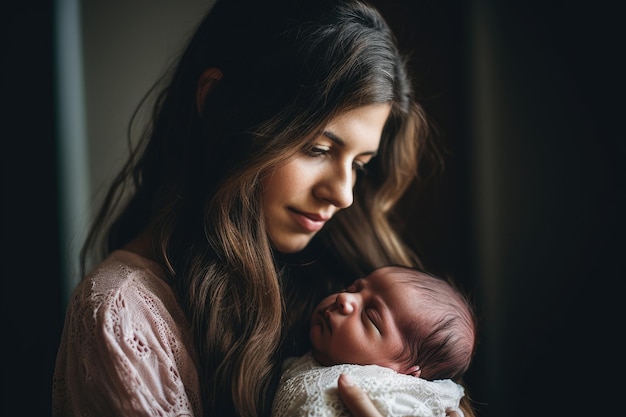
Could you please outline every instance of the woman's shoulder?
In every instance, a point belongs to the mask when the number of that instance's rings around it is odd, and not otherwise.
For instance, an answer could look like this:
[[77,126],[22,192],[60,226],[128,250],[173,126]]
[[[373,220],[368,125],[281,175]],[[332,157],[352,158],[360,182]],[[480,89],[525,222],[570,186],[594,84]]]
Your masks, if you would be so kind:
[[79,284],[77,288],[87,289],[91,294],[105,293],[126,286],[145,286],[150,287],[159,286],[163,284],[168,287],[167,283],[168,277],[166,273],[156,262],[126,250],[117,250],[113,252],[88,273]]
[[[91,411],[99,407],[114,407],[140,397],[147,400],[142,404],[154,411],[164,404],[171,411],[176,407],[182,407],[189,414],[189,409],[200,410],[197,368],[198,359],[190,334],[188,323],[171,287],[167,284],[165,271],[152,261],[127,251],[117,251],[112,253],[81,281],[74,291],[67,308],[63,333],[55,369],[55,396],[57,402]],[[87,403],[71,404],[78,397],[90,399]]]
[[123,310],[136,314],[137,312],[154,313],[164,309],[175,315],[180,314],[180,309],[173,290],[168,283],[168,274],[156,262],[131,252],[123,250],[118,250],[113,252],[84,277],[74,290],[69,305],[69,309],[91,310],[93,316],[113,313],[118,314]]
[[108,343],[124,343],[128,335],[135,335],[131,339],[139,337],[149,341],[155,338],[162,342],[154,341],[154,345],[161,345],[168,340],[176,340],[188,347],[192,346],[187,319],[172,288],[168,285],[166,272],[155,262],[128,251],[119,250],[112,253],[81,281],[74,291],[68,305],[66,313],[66,326],[72,329],[70,333],[77,334],[86,339],[104,340]]

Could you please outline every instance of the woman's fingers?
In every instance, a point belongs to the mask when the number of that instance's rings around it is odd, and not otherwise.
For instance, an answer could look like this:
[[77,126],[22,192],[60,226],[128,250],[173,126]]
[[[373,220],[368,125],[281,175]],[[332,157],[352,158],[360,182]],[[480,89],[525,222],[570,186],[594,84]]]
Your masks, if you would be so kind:
[[340,374],[338,381],[338,391],[340,397],[348,409],[350,410],[354,417],[383,417],[379,411],[368,396],[363,390],[353,383],[347,374]]

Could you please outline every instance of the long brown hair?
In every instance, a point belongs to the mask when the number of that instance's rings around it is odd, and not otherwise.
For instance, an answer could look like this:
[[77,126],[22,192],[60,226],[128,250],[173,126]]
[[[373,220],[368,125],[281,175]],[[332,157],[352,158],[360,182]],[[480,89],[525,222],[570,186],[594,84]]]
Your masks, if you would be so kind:
[[[198,27],[154,102],[151,119],[128,161],[110,189],[84,247],[81,260],[84,268],[102,235],[106,236],[106,246],[100,256],[121,247],[147,228],[151,231],[155,259],[170,271],[177,295],[190,320],[199,356],[204,415],[268,415],[281,357],[299,351],[293,345],[304,343],[298,332],[318,299],[331,289],[384,264],[418,265],[418,258],[403,244],[389,222],[390,211],[417,174],[417,162],[425,145],[427,127],[422,108],[413,100],[410,80],[390,29],[376,9],[357,1],[296,0],[267,2],[222,0],[217,2]],[[336,215],[308,248],[305,262],[286,260],[273,251],[265,230],[260,179],[276,165],[305,150],[321,127],[346,110],[373,103],[392,103],[392,112],[384,129],[378,156],[368,165],[369,173],[356,181],[354,204]],[[219,68],[224,75],[197,110],[197,91],[200,75],[209,67]]]

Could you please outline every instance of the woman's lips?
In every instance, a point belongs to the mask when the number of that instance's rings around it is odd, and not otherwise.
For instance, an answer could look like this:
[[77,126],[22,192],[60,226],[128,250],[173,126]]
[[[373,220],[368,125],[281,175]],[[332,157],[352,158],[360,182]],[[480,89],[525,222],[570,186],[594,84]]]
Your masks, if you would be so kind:
[[310,213],[299,211],[294,209],[290,209],[290,210],[300,227],[304,230],[308,232],[315,232],[319,231],[330,218],[330,216],[326,216],[315,213]]

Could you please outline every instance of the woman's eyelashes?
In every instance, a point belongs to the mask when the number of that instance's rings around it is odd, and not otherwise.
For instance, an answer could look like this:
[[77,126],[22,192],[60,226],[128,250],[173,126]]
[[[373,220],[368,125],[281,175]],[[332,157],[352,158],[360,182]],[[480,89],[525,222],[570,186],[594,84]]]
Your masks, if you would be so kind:
[[357,172],[362,173],[366,173],[367,171],[366,167],[366,163],[358,160],[355,160],[353,163],[353,169]]
[[305,150],[306,155],[313,157],[319,157],[327,155],[330,151],[330,147],[326,146],[316,145],[310,147]]
[[[331,146],[321,145],[314,145],[305,149],[305,154],[310,157],[316,158],[321,157],[327,157],[331,156],[332,152]],[[369,161],[363,161],[356,158],[352,163],[352,167],[355,172],[362,173],[366,173],[367,169],[366,166]]]

